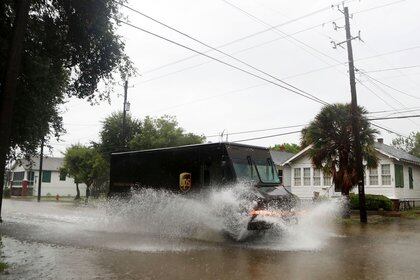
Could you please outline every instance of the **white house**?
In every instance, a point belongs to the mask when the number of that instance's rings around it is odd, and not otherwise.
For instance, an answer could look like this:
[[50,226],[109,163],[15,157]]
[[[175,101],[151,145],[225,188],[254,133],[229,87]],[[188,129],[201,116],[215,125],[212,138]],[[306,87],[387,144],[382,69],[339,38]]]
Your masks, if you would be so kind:
[[[60,168],[62,167],[64,159],[55,157],[43,157],[43,166],[41,186],[41,195],[45,196],[49,195],[54,196],[58,195],[61,196],[75,196],[77,192],[76,189],[76,185],[74,179],[60,172]],[[20,160],[15,162],[11,167],[11,175],[9,185],[11,188],[12,195],[18,196],[27,194],[25,195],[37,195],[38,191],[39,161],[39,157],[34,157],[32,160],[32,164],[27,160]],[[81,195],[85,195],[86,186],[85,184],[79,184]],[[28,187],[27,192],[23,187],[27,180]]]
[[[378,194],[397,199],[420,199],[420,158],[411,155],[406,152],[385,144],[382,139],[378,139],[375,145],[379,160],[377,168],[371,169],[365,169],[365,192],[368,194]],[[335,192],[332,182],[332,178],[324,173],[320,170],[313,167],[310,159],[307,154],[309,147],[281,163],[277,163],[273,160],[282,171],[284,177],[289,177],[283,179],[284,185],[291,188],[291,192],[302,198],[312,198],[317,191],[320,195],[334,196],[340,194]],[[351,191],[357,193],[357,187]]]

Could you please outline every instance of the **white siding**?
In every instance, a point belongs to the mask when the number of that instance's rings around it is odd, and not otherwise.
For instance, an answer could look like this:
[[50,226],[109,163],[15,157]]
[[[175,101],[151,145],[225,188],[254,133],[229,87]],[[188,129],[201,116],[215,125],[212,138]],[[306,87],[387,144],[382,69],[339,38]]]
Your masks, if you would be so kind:
[[[76,189],[76,184],[74,183],[74,179],[70,177],[66,177],[66,181],[60,181],[59,176],[61,172],[55,171],[51,171],[51,182],[47,183],[48,182],[42,182],[41,187],[41,196],[51,195],[54,196],[58,195],[61,196],[75,196],[77,192]],[[33,189],[33,195],[36,196],[38,192],[38,182],[39,170],[32,170],[35,174],[34,183],[32,187]],[[80,194],[84,197],[86,189],[86,184],[79,184]],[[25,168],[22,166],[16,166],[11,172],[16,172],[25,171]],[[28,170],[25,173],[25,179],[27,179]],[[18,187],[17,185],[13,187]]]
[[[411,165],[407,164],[403,164],[404,182],[404,188],[395,188],[396,190],[396,196],[401,199],[408,198],[420,198],[420,167],[418,166]],[[413,189],[409,189],[409,167],[411,167],[413,171]],[[397,162],[395,163],[402,164],[398,162]]]
[[[77,192],[76,189],[76,184],[74,183],[74,179],[70,177],[66,177],[66,181],[60,181],[59,177],[60,173],[57,171],[51,171],[51,182],[47,183],[48,182],[42,182],[41,187],[41,195],[44,196],[49,195],[56,196],[57,194],[60,196],[75,196]],[[34,191],[34,195],[36,195],[38,191],[38,172],[36,172],[35,175]],[[79,184],[79,188],[82,196],[86,195],[85,194],[86,188],[86,184]]]
[[[369,170],[366,171],[365,192],[368,194],[373,194],[384,195],[390,198],[397,198],[401,199],[406,198],[420,198],[420,167],[403,163],[404,179],[404,188],[395,188],[395,170],[394,163],[402,164],[387,157],[381,154],[378,154],[379,160],[377,169],[378,171],[378,185],[371,185],[369,182]],[[334,187],[329,188],[328,186],[324,186],[324,177],[321,172],[321,186],[314,186],[313,181],[313,167],[310,158],[306,156],[302,156],[292,162],[291,166],[288,166],[291,189],[292,192],[301,198],[307,199],[313,197],[314,192],[318,192],[322,195],[334,196],[339,194],[334,191]],[[390,171],[391,183],[388,185],[382,185],[382,164],[390,164]],[[311,184],[308,186],[303,186],[303,168],[307,168],[311,167]],[[301,168],[301,185],[295,187],[293,169],[296,168]],[[409,174],[408,167],[412,167],[413,171],[413,190],[409,189]],[[357,188],[355,187],[352,191],[353,193],[357,193]],[[284,177],[288,175],[284,172]]]

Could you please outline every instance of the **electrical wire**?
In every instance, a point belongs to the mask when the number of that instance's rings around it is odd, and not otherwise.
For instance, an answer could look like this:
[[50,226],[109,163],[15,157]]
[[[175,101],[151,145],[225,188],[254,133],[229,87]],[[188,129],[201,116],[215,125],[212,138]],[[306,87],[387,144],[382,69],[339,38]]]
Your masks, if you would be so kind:
[[[307,125],[308,124],[299,124],[301,125],[296,125],[279,127],[262,129],[252,130],[236,132],[231,133],[227,133],[229,136],[232,135],[246,134],[249,133],[262,132],[276,130],[299,127]],[[219,137],[222,135],[220,134],[213,134],[215,135],[204,136],[207,138],[215,137]]]
[[[220,53],[234,60],[247,66],[256,71],[266,75],[273,79],[290,87],[305,94],[314,98],[322,102],[323,103],[327,103],[319,98],[293,85],[280,79],[277,77],[248,63],[229,54],[198,39],[176,28],[174,28],[165,23],[143,13],[136,9],[130,7],[129,9],[155,22],[163,26],[184,36],[204,46],[212,50]],[[201,51],[201,55],[209,56],[202,52]],[[122,6],[127,7],[127,5],[121,4]],[[288,34],[283,34],[286,35]]]
[[373,73],[389,71],[393,71],[397,70],[408,69],[420,67],[420,65],[415,65],[411,66],[396,67],[392,68],[378,69],[375,70],[365,71],[363,72],[365,73]]
[[295,87],[297,90],[292,89],[275,82],[263,77],[244,69],[211,56],[187,46],[165,37],[145,29],[132,24],[127,22],[120,19],[114,18],[116,20],[121,23],[153,36],[186,49],[206,57],[218,62],[222,64],[235,69],[252,76],[260,79],[277,86],[286,90],[321,104],[324,105],[329,104],[318,97],[309,94],[307,96],[305,92]]
[[245,139],[238,140],[232,141],[230,142],[236,143],[250,141],[256,140],[269,138],[281,136],[293,134],[299,133],[302,131],[298,130],[300,131],[294,131],[283,133],[270,135],[258,137]]

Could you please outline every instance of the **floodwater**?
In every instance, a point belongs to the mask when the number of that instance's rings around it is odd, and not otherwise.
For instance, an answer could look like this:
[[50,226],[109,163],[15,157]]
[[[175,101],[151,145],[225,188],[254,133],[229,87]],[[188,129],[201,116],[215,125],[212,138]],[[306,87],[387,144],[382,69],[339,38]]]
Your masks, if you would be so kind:
[[0,275],[0,279],[420,279],[420,220],[395,219],[389,222],[364,226],[357,224],[346,225],[338,224],[335,220],[340,209],[339,202],[328,202],[309,207],[297,224],[286,224],[282,221],[270,220],[276,225],[264,234],[252,235],[243,229],[248,217],[235,214],[242,205],[235,188],[229,190],[214,192],[207,200],[190,199],[163,192],[146,190],[136,195],[129,201],[118,201],[84,204],[4,200],[4,223],[0,225],[2,260],[9,264],[8,274]]

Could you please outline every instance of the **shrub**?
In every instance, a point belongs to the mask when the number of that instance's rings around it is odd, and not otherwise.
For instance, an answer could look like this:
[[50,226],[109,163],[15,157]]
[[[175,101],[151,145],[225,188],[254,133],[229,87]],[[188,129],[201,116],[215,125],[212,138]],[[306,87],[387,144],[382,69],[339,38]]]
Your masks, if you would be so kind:
[[[382,208],[383,209],[387,211],[393,210],[392,209],[392,203],[390,199],[382,195],[376,195],[366,194],[366,210],[371,210],[376,211]],[[350,205],[351,209],[358,210],[359,210],[359,198],[357,194],[350,194]]]
[[6,198],[10,198],[11,196],[11,188],[4,188],[3,193],[3,197]]

